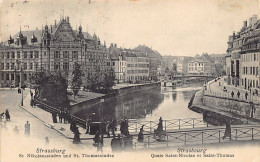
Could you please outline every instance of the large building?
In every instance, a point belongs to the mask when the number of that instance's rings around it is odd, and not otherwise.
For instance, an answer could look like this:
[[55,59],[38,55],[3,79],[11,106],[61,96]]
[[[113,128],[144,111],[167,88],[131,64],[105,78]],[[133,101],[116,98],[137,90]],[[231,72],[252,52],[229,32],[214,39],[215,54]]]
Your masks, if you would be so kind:
[[207,60],[199,59],[196,58],[190,61],[188,61],[188,67],[187,74],[204,75],[212,75],[213,73],[213,68],[212,63]]
[[24,31],[20,31],[15,35],[10,37],[8,41],[1,43],[0,49],[1,59],[1,86],[9,86],[12,84],[18,86],[19,83],[26,85],[30,82],[31,75],[37,70],[56,71],[62,70],[64,76],[68,76],[72,71],[74,62],[78,62],[81,66],[83,72],[82,77],[83,82],[87,80],[87,77],[91,76],[97,69],[104,70],[109,68],[107,62],[109,62],[108,53],[105,45],[101,45],[99,38],[95,34],[91,36],[87,33],[82,31],[82,27],[79,26],[78,30],[73,30],[70,24],[69,17],[61,19],[59,23],[55,21],[54,25],[46,26],[42,30]]
[[248,90],[251,90],[259,92],[259,83],[260,79],[259,77],[260,55],[260,21],[255,14],[249,20],[249,24],[245,20],[243,26],[239,32],[235,33],[235,32],[229,37],[227,53],[226,58],[226,65],[227,73],[229,76],[228,82],[233,85],[242,87]]

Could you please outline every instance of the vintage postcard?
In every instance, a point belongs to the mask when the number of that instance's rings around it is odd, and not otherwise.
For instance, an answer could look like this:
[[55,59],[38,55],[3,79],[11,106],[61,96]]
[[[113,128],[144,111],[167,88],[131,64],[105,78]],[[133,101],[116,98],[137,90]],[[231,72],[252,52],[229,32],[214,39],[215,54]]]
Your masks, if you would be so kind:
[[0,22],[0,150],[0,162],[40,162],[117,161],[121,162],[144,161],[173,161],[256,162],[260,162],[260,68],[260,1],[256,0],[54,0],[0,0],[1,9]]

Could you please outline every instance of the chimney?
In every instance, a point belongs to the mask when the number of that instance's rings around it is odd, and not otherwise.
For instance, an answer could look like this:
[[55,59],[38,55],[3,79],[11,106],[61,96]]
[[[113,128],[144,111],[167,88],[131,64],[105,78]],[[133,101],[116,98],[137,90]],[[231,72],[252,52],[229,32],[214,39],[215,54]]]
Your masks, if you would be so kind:
[[69,24],[69,17],[67,17],[67,21]]
[[51,31],[52,34],[52,25],[50,25]]
[[235,39],[235,31],[233,31],[233,39]]
[[247,21],[244,21],[244,26],[246,29],[247,25]]
[[55,22],[55,26],[54,26],[56,29],[56,19]]

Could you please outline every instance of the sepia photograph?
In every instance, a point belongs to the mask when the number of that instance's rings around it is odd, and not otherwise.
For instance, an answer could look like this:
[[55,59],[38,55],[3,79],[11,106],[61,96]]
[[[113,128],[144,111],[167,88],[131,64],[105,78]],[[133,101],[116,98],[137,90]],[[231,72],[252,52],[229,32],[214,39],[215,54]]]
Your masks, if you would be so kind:
[[200,162],[260,162],[260,10],[260,0],[0,0],[0,64],[0,162],[94,162],[98,161],[139,162],[163,162],[167,161]]

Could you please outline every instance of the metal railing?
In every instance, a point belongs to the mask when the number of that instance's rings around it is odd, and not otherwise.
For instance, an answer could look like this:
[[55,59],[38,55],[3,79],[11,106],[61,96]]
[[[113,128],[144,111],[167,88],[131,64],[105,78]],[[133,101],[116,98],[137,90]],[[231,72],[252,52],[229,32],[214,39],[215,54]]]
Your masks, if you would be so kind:
[[241,95],[240,96],[236,95],[238,94],[234,92],[234,93],[233,97],[230,92],[219,92],[208,90],[204,90],[204,95],[208,96],[224,98],[226,99],[242,102],[247,102],[247,103],[251,102],[255,104],[260,105],[260,101],[259,99],[260,97],[249,94],[246,98],[244,93],[239,94]]
[[[185,119],[180,119],[164,120],[163,122],[163,126],[164,130],[180,129],[187,128],[194,128],[203,127],[207,127],[210,125],[204,121],[203,118],[187,118]],[[128,124],[129,128],[129,132],[139,132],[140,128],[143,126],[144,131],[147,132],[154,132],[154,129],[157,129],[159,121],[129,121]],[[118,126],[119,128],[119,125]]]
[[[154,135],[149,135],[145,136],[143,142],[138,142],[137,139],[134,143],[134,148],[137,149],[147,148],[166,147],[172,146],[191,145],[196,145],[208,143],[218,143],[227,142],[229,137],[227,137],[224,141],[223,137],[225,134],[225,128],[204,128],[206,129],[195,130],[181,131],[171,132],[167,132],[165,139],[161,141],[156,140],[153,136]],[[239,141],[246,140],[244,141],[260,139],[260,126],[237,126],[231,129],[231,139]]]

